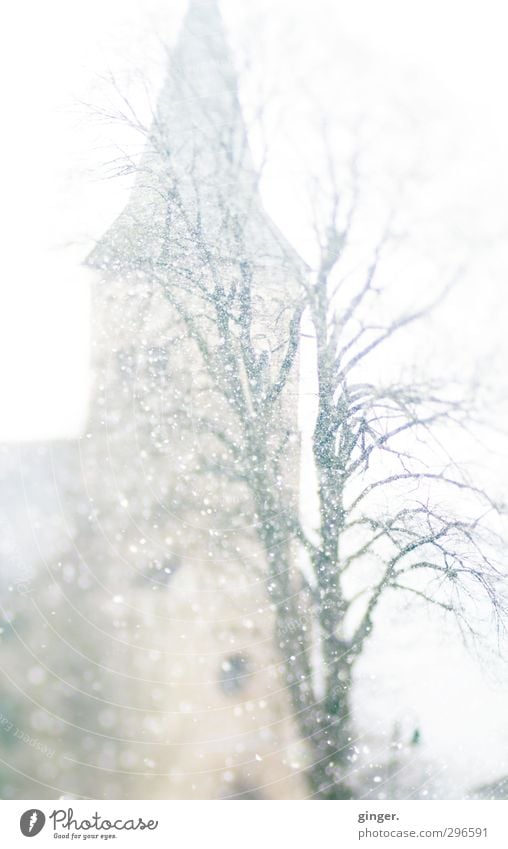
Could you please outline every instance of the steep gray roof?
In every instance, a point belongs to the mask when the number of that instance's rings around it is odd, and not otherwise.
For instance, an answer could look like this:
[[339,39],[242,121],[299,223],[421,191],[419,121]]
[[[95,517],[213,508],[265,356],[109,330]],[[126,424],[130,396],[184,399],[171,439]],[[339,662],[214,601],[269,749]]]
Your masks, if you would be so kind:
[[224,255],[235,250],[237,259],[240,252],[231,244],[239,235],[250,257],[260,265],[283,262],[303,271],[305,265],[294,249],[276,227],[264,210],[258,191],[258,176],[253,165],[238,97],[236,70],[216,0],[191,0],[160,96],[150,133],[127,206],[88,257],[87,265],[106,271],[159,267],[173,258],[191,255],[200,236]]

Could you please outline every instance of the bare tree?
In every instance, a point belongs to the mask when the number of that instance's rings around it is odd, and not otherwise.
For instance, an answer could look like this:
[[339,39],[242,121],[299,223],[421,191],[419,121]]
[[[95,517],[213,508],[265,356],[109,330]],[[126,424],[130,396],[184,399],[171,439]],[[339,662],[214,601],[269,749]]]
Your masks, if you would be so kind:
[[[469,430],[479,418],[469,391],[444,380],[434,381],[422,377],[413,383],[383,381],[377,375],[376,360],[396,335],[424,319],[439,305],[461,272],[457,272],[432,302],[395,314],[387,321],[378,320],[383,291],[377,284],[377,273],[391,234],[388,226],[373,249],[362,278],[348,291],[340,268],[353,230],[357,193],[344,214],[340,208],[341,193],[330,173],[326,194],[330,197],[329,216],[320,239],[320,258],[305,296],[316,347],[317,411],[312,438],[312,453],[317,476],[319,519],[318,537],[304,540],[312,568],[312,612],[319,625],[325,680],[324,693],[320,703],[322,732],[313,734],[317,760],[309,775],[319,797],[335,798],[348,792],[344,784],[354,745],[350,697],[355,665],[375,628],[379,606],[390,592],[415,598],[452,616],[464,635],[474,637],[478,623],[470,600],[480,606],[486,602],[499,627],[505,612],[501,587],[502,575],[497,558],[501,541],[494,528],[504,506],[471,480],[466,470],[446,451],[447,435]],[[333,757],[326,758],[327,747],[333,749]],[[346,298],[340,301],[341,288],[346,289]]]
[[[343,273],[343,261],[354,233],[357,193],[344,211],[340,188],[332,170],[314,197],[322,226],[316,225],[320,261],[309,270],[289,259],[295,282],[277,295],[276,260],[259,259],[259,245],[253,243],[252,221],[259,214],[255,201],[235,203],[230,187],[245,178],[251,188],[260,180],[247,156],[246,139],[224,139],[221,157],[231,165],[219,172],[204,172],[196,147],[187,151],[183,169],[166,135],[168,121],[157,112],[149,129],[139,121],[126,103],[127,116],[146,137],[148,151],[139,164],[131,159],[127,164],[157,206],[157,231],[135,228],[136,251],[129,255],[132,243],[124,245],[123,267],[139,270],[162,293],[204,373],[199,410],[190,410],[186,397],[170,405],[172,428],[192,431],[196,439],[195,463],[204,473],[226,478],[241,496],[266,560],[265,584],[275,623],[275,635],[297,726],[309,752],[307,773],[313,797],[345,799],[354,795],[355,731],[351,700],[356,665],[375,629],[381,604],[391,592],[436,607],[454,619],[464,634],[475,634],[475,608],[483,605],[501,621],[504,611],[496,553],[498,542],[492,517],[504,509],[449,456],[442,444],[443,434],[467,428],[474,419],[474,403],[444,381],[386,382],[378,379],[375,361],[394,339],[438,307],[449,285],[433,301],[381,320],[379,268],[391,235],[389,226],[373,246],[364,273],[349,284]],[[305,518],[305,492],[297,492],[296,424],[283,413],[296,394],[303,313],[315,345],[316,409],[311,448],[317,483],[318,523],[310,531]],[[156,256],[147,244],[156,238],[159,247]]]

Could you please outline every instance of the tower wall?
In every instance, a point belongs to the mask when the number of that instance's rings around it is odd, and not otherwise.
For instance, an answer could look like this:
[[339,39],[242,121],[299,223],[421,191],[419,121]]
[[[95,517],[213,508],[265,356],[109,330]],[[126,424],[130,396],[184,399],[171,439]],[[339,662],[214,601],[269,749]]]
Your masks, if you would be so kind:
[[[216,294],[244,291],[249,301],[249,340],[260,381],[274,381],[286,353],[303,265],[266,215],[257,191],[258,176],[252,165],[236,89],[233,63],[215,3],[193,2],[190,9],[158,105],[128,205],[87,260],[96,273],[93,304],[93,393],[87,432],[78,446],[80,490],[72,498],[75,529],[72,544],[40,579],[37,591],[41,613],[26,639],[34,652],[47,658],[43,691],[36,697],[40,738],[54,741],[55,756],[41,763],[39,793],[112,798],[293,798],[303,796],[304,750],[296,734],[275,632],[267,556],[258,534],[259,512],[239,458],[247,451],[245,420],[257,415],[254,407],[241,417],[230,387],[249,380],[241,356],[224,368]],[[288,500],[293,499],[298,465],[296,364],[283,397],[274,405],[274,429],[264,435],[264,463],[283,464],[277,485]],[[238,340],[239,313],[231,318]],[[31,616],[28,599],[19,615]]]

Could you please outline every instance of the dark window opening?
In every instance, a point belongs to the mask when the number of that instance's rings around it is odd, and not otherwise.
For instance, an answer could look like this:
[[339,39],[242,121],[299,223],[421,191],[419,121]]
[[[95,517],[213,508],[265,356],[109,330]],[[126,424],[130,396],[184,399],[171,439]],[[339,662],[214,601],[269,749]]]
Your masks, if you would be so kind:
[[230,655],[223,660],[221,664],[219,678],[219,684],[221,689],[225,695],[232,696],[244,690],[247,684],[250,673],[250,665],[245,655],[239,653]]

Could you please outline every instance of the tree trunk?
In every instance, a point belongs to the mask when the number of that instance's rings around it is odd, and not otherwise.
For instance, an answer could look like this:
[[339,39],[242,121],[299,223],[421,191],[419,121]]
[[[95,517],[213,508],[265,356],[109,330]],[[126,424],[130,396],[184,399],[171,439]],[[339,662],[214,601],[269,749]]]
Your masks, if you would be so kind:
[[335,638],[331,637],[323,642],[323,659],[326,666],[326,691],[320,705],[318,721],[315,725],[316,731],[308,741],[311,747],[312,763],[308,771],[308,778],[314,798],[325,799],[349,799],[354,797],[350,779],[352,764],[352,748],[353,734],[350,708],[351,686],[351,669],[344,651],[344,645]]

